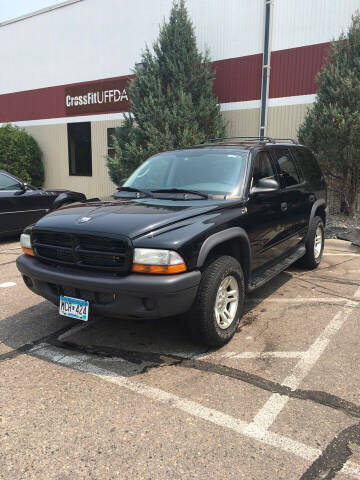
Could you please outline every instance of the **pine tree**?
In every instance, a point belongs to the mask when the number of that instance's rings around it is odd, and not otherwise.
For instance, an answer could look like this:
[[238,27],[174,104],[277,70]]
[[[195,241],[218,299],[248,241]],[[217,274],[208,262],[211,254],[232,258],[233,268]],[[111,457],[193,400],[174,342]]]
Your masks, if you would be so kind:
[[301,142],[312,147],[326,175],[337,191],[341,193],[343,209],[347,214],[352,214],[356,198],[360,191],[360,15],[353,16],[352,24],[347,35],[342,34],[338,40],[332,43],[326,64],[317,77],[318,90],[317,97],[312,109],[308,111],[303,124],[299,127],[298,135]]
[[194,29],[186,8],[184,0],[176,0],[173,4],[168,22],[164,22],[160,29],[159,38],[153,45],[153,52],[147,46],[142,56],[142,65],[134,68],[135,78],[129,85],[131,110],[125,117],[124,124],[115,131],[114,139],[115,157],[106,159],[110,177],[116,185],[150,156],[161,151],[198,144],[206,139],[224,136],[225,128],[224,121],[212,89],[214,77],[207,52],[203,55],[198,51]]

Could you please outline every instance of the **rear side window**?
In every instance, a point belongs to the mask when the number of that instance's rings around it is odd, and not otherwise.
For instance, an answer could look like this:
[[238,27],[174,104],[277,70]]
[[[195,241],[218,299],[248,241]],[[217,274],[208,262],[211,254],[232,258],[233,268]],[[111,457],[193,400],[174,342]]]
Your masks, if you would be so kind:
[[286,187],[298,184],[300,181],[296,166],[294,162],[291,157],[289,150],[285,149],[276,150],[276,154],[278,162],[285,186]]
[[297,163],[302,171],[304,176],[304,179],[309,182],[312,183],[319,181],[322,177],[322,172],[314,156],[311,151],[306,149],[300,148],[293,149],[293,153]]

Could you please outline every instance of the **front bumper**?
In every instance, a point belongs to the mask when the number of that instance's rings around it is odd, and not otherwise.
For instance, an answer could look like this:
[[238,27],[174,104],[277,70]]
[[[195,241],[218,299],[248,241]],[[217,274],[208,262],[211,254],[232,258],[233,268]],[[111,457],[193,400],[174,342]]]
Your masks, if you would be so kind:
[[180,314],[189,310],[195,298],[202,273],[198,270],[175,275],[160,276],[140,274],[131,274],[121,277],[95,273],[45,264],[34,258],[23,254],[17,260],[17,266],[22,275],[26,285],[35,293],[58,305],[61,294],[89,300],[90,304],[90,314],[129,319],[144,318],[161,318]]

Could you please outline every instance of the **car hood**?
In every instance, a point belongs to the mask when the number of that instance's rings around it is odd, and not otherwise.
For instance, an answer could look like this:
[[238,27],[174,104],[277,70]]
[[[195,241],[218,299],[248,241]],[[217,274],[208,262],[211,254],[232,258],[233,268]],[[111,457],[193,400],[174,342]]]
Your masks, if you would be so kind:
[[108,234],[113,235],[122,234],[132,239],[163,227],[183,220],[228,206],[233,203],[239,204],[239,200],[235,201],[231,200],[180,200],[144,198],[146,199],[126,199],[72,204],[50,213],[38,221],[34,228],[54,231],[89,234]]

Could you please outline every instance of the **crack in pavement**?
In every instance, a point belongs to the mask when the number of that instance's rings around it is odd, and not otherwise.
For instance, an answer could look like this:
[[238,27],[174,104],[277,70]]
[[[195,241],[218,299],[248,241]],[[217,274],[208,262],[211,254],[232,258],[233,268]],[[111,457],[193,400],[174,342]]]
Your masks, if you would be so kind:
[[34,341],[20,346],[7,352],[0,354],[0,363],[7,360],[10,360],[18,356],[26,353],[36,346],[41,343],[48,342],[50,345],[52,341],[56,340],[56,338],[69,330],[69,326],[66,326],[55,332],[49,334]]
[[291,398],[310,401],[342,412],[351,417],[360,418],[360,406],[335,395],[326,392],[315,390],[292,389],[277,382],[272,381],[255,374],[247,372],[243,370],[214,363],[204,360],[188,359],[177,355],[126,350],[113,347],[96,346],[92,345],[80,345],[70,342],[63,342],[53,338],[50,344],[57,347],[73,351],[106,357],[118,357],[136,365],[149,364],[143,366],[139,373],[142,374],[154,368],[165,366],[179,366],[185,368],[212,373],[235,379],[272,393],[277,393]]
[[12,260],[14,261],[4,262],[6,263],[0,263],[0,266],[5,266],[16,262],[16,260]]
[[322,453],[312,464],[300,478],[299,480],[329,480],[334,479],[337,473],[342,469],[346,462],[353,454],[350,443],[354,443],[360,446],[360,422],[345,429],[335,436]]

